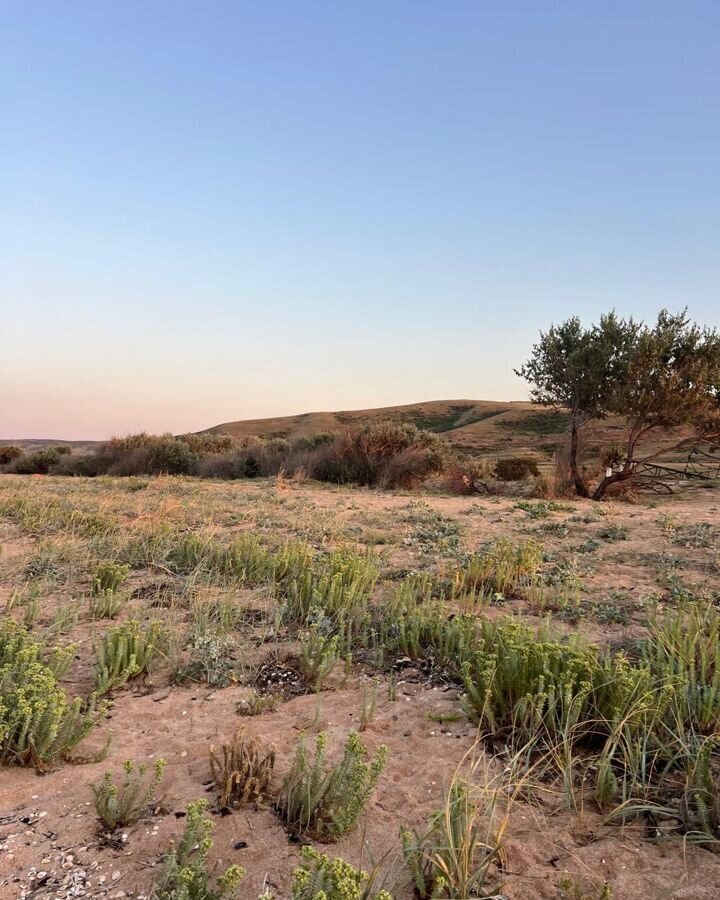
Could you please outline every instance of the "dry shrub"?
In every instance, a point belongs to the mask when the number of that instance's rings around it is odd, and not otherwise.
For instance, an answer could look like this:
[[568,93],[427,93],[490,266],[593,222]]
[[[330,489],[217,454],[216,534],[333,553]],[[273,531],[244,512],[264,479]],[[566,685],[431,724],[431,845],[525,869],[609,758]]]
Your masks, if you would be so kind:
[[446,488],[452,493],[462,495],[471,495],[481,493],[491,494],[495,491],[492,483],[493,477],[490,464],[486,461],[463,460],[457,461],[449,467],[446,479]]
[[22,457],[23,453],[22,449],[20,447],[13,445],[0,446],[0,465],[7,465]]
[[310,475],[319,480],[337,483],[353,483],[366,486],[399,487],[412,487],[443,469],[448,452],[446,443],[435,434],[419,430],[414,425],[386,422],[358,426],[342,432],[331,442],[318,447],[310,456],[305,467]]
[[275,751],[272,746],[267,750],[263,749],[257,738],[245,734],[244,729],[240,728],[228,744],[223,744],[219,754],[212,745],[209,752],[211,774],[216,786],[220,791],[220,805],[225,806],[230,804],[241,805],[248,802],[258,802],[266,792],[272,777],[275,760]]
[[495,474],[498,479],[502,481],[519,481],[524,480],[530,477],[536,477],[540,475],[540,470],[537,461],[531,457],[508,457],[503,459],[499,459],[495,466]]

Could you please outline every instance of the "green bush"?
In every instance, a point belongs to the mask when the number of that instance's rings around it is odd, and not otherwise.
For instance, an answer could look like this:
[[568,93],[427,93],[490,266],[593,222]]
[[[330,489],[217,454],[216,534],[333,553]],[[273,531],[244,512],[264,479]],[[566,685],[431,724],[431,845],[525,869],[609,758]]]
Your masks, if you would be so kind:
[[153,800],[166,766],[166,760],[158,759],[154,764],[150,772],[145,764],[136,765],[130,760],[126,760],[123,765],[123,775],[121,783],[116,786],[111,772],[106,772],[100,784],[90,786],[93,792],[96,812],[103,826],[110,831],[133,824],[141,818]]
[[51,449],[40,450],[28,455],[23,455],[17,458],[9,466],[9,471],[19,474],[48,474],[54,466],[60,462],[61,456],[55,449]]
[[316,741],[314,759],[310,758],[304,738],[300,740],[291,769],[284,781],[277,807],[278,813],[290,829],[302,834],[308,834],[322,840],[333,841],[350,831],[356,826],[359,817],[368,802],[384,766],[388,749],[381,744],[370,762],[366,762],[367,752],[357,733],[351,731],[340,760],[333,767],[326,763],[327,738],[323,732],[319,734]]
[[4,445],[0,447],[0,466],[8,465],[18,459],[24,454],[20,447],[13,445]]
[[356,484],[389,488],[414,486],[442,470],[448,455],[447,444],[435,434],[421,430],[412,425],[387,422],[381,422],[353,427],[312,451],[305,461],[305,467],[309,475],[322,481]]
[[293,876],[291,900],[394,900],[386,890],[372,891],[372,878],[365,872],[357,869],[340,858],[331,859],[311,846],[305,844],[301,849],[301,866],[296,869]]
[[98,596],[108,592],[117,592],[123,585],[127,579],[130,570],[129,566],[111,562],[106,562],[98,565],[91,577],[91,591],[93,595]]
[[24,628],[9,619],[0,625],[0,764],[15,763],[43,769],[57,759],[67,755],[88,732],[96,721],[96,714],[79,697],[71,702],[57,682],[57,672],[67,667],[72,650],[60,652],[48,660],[41,643],[29,635]]
[[151,623],[143,629],[136,620],[131,620],[104,633],[95,648],[96,656],[96,681],[98,694],[103,695],[122,686],[132,679],[149,674],[151,665],[155,658],[162,650],[166,642],[165,630],[157,623]]
[[200,800],[189,804],[184,832],[179,842],[171,847],[163,862],[160,874],[151,893],[151,900],[228,900],[237,896],[237,888],[245,873],[241,866],[231,865],[225,871],[214,879],[208,869],[208,856],[212,847],[211,833],[214,825],[204,814],[207,807],[206,801]]

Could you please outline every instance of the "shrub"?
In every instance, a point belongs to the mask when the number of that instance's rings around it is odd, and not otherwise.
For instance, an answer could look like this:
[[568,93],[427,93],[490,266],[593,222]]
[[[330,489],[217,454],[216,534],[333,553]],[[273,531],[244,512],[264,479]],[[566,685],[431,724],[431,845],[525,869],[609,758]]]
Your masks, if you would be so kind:
[[261,799],[268,787],[272,777],[275,760],[275,752],[273,748],[263,751],[257,738],[245,735],[242,729],[238,729],[230,742],[222,745],[220,755],[214,746],[210,746],[209,755],[211,775],[216,787],[220,790],[220,806],[232,804],[241,805],[248,802],[256,802]]
[[111,591],[106,591],[101,594],[93,594],[88,599],[88,611],[90,618],[94,620],[105,619],[116,619],[122,611],[127,599],[123,596]]
[[340,858],[331,859],[309,845],[304,845],[301,849],[301,866],[296,869],[293,876],[291,900],[394,900],[386,890],[375,892],[371,889],[373,880],[366,872],[357,869]]
[[69,445],[65,444],[61,444],[53,447],[53,451],[59,456],[64,456],[71,455],[72,449]]
[[506,538],[500,538],[487,544],[469,557],[463,566],[454,573],[454,582],[456,591],[477,591],[485,595],[499,594],[506,597],[523,594],[537,582],[542,562],[542,547],[532,539],[516,545]]
[[61,456],[55,449],[51,449],[40,450],[30,454],[17,457],[14,462],[10,463],[8,470],[17,474],[48,474],[52,468],[60,462]]
[[253,690],[250,695],[245,699],[238,702],[236,708],[237,715],[250,717],[254,716],[261,715],[267,712],[272,712],[277,708],[278,702],[278,695],[272,694],[262,695]]
[[160,653],[165,641],[165,632],[158,623],[151,623],[143,629],[137,621],[131,620],[108,631],[96,645],[96,680],[98,694],[102,695],[124,685],[130,680],[149,673],[154,658]]
[[371,795],[384,766],[388,750],[383,744],[378,748],[370,762],[366,762],[367,751],[356,733],[351,731],[345,746],[343,756],[335,766],[327,766],[326,759],[327,736],[321,732],[317,737],[314,758],[310,759],[304,738],[300,740],[292,766],[284,781],[277,807],[278,812],[288,827],[299,833],[312,835],[322,840],[336,840],[354,828]]
[[435,434],[421,431],[411,424],[388,423],[367,424],[349,429],[336,437],[333,441],[320,447],[307,459],[305,468],[310,476],[325,481],[387,487],[412,487],[443,468],[447,454],[447,444]]
[[90,785],[93,792],[96,812],[103,826],[111,832],[118,828],[133,824],[141,818],[153,800],[166,766],[166,761],[158,758],[149,774],[146,764],[135,765],[131,760],[126,760],[123,765],[123,779],[119,785],[114,784],[112,772],[106,772],[99,785]]
[[472,495],[480,493],[489,494],[493,492],[491,483],[493,476],[490,465],[485,461],[463,460],[456,462],[449,467],[446,483],[447,489],[452,493],[462,495]]
[[3,466],[11,463],[18,459],[24,454],[20,447],[13,445],[0,446],[0,465]]
[[169,438],[160,440],[152,447],[149,457],[149,474],[187,475],[192,473],[197,461],[197,455],[193,451],[188,443],[184,441]]
[[72,652],[62,651],[49,661],[45,658],[42,644],[30,636],[26,629],[7,619],[0,626],[0,763],[14,762],[21,765],[32,765],[41,770],[58,758],[66,756],[89,731],[97,719],[92,707],[87,707],[80,698],[70,702],[57,682],[57,673],[67,666]]
[[180,685],[189,681],[198,682],[203,681],[212,687],[226,687],[233,678],[235,665],[233,657],[234,643],[229,639],[204,631],[198,631],[191,636],[190,644],[191,652],[191,660],[176,671],[175,679]]
[[102,563],[96,568],[91,577],[91,591],[93,595],[98,596],[108,592],[113,593],[119,590],[123,585],[127,579],[130,569],[129,565],[124,565],[111,562]]
[[497,461],[495,468],[495,473],[497,478],[502,481],[519,481],[534,476],[536,477],[540,475],[540,471],[537,461],[530,457],[508,457]]
[[477,788],[455,775],[447,793],[443,807],[434,814],[426,830],[420,834],[417,830],[400,829],[405,861],[412,874],[417,896],[423,900],[443,896],[462,898],[487,895],[481,892],[494,865],[501,863],[501,840],[503,827],[494,821],[499,791],[489,791],[488,808],[481,808],[473,793]]
[[339,657],[339,634],[329,637],[321,633],[318,628],[313,626],[301,643],[300,655],[298,664],[301,674],[312,691],[320,691],[325,680],[332,671]]
[[151,894],[151,900],[225,900],[236,896],[236,888],[246,872],[239,866],[231,864],[218,878],[213,879],[208,869],[207,859],[212,846],[211,833],[214,825],[204,814],[208,804],[203,799],[189,804],[184,832],[179,842],[172,847],[164,859],[160,874]]
[[217,454],[224,453],[232,449],[236,445],[236,440],[230,435],[226,434],[204,433],[187,433],[178,437],[178,440],[187,444],[192,452],[198,455]]

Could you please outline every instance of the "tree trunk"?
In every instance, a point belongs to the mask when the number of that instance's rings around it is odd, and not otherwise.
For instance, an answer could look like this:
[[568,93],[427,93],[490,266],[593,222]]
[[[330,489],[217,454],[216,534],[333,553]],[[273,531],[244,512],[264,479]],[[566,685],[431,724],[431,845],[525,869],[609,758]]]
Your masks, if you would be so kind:
[[578,462],[578,448],[579,442],[578,435],[577,414],[573,412],[572,419],[570,453],[570,468],[576,491],[579,497],[589,498],[589,491],[586,483],[579,469]]
[[612,484],[625,481],[631,478],[634,473],[634,468],[626,470],[624,469],[609,476],[604,477],[597,486],[592,495],[592,500],[596,501],[602,499],[607,490]]

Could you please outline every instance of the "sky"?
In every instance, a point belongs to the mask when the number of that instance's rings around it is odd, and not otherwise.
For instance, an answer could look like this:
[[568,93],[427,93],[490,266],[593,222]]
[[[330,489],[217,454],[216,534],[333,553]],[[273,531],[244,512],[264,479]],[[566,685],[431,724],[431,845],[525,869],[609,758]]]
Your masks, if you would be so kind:
[[94,439],[141,430],[182,432],[242,418],[399,404],[434,399],[525,399],[528,388],[512,371],[524,361],[541,330],[576,313],[589,322],[610,309],[650,320],[661,307],[683,308],[704,325],[720,325],[720,2],[646,0],[489,1],[244,0],[0,0],[0,438]]

